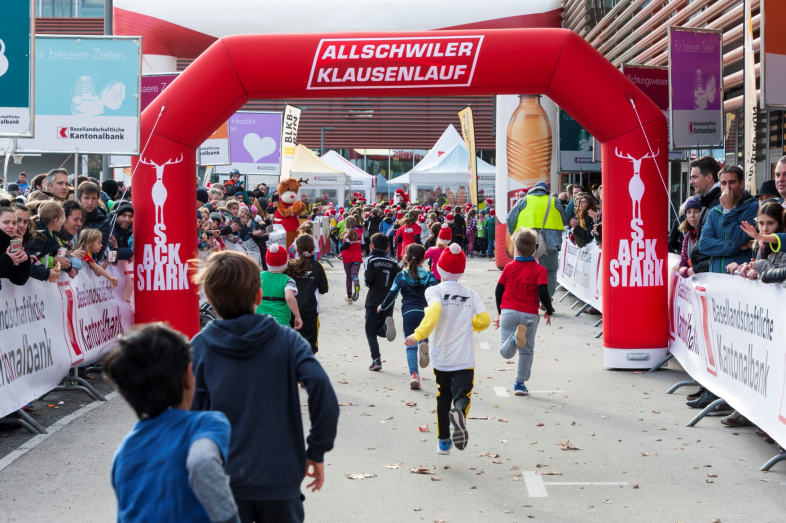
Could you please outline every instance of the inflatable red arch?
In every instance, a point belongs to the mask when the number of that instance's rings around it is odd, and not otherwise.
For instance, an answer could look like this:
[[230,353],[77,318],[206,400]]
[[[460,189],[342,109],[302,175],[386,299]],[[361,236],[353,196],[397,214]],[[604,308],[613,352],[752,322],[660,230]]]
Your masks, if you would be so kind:
[[[613,367],[647,367],[664,354],[667,346],[667,195],[661,173],[667,173],[667,122],[662,112],[612,64],[574,32],[561,29],[511,29],[507,30],[232,36],[219,39],[183,72],[142,114],[142,145],[147,145],[133,180],[136,277],[136,322],[165,321],[190,336],[199,330],[197,288],[188,282],[186,261],[196,256],[196,148],[249,99],[284,99],[318,97],[490,95],[505,94],[547,95],[602,143],[604,220],[603,293],[605,365]],[[651,151],[657,153],[654,160],[645,158]]]

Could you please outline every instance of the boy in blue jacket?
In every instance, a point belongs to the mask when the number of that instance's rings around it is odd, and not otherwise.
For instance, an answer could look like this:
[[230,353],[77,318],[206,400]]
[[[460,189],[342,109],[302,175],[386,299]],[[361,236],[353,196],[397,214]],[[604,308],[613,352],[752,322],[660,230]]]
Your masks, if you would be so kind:
[[708,212],[706,221],[701,231],[701,236],[699,242],[699,251],[703,254],[710,256],[709,267],[709,273],[724,273],[728,264],[735,263],[741,265],[746,262],[750,261],[751,255],[750,245],[751,239],[740,227],[743,222],[754,223],[758,210],[758,204],[757,199],[744,190],[744,173],[738,166],[726,166],[719,172],[719,181],[721,192],[720,203]]
[[[307,487],[319,491],[324,481],[324,454],[333,448],[339,412],[338,401],[327,374],[312,353],[309,343],[293,329],[279,324],[273,317],[254,313],[263,298],[258,264],[245,255],[229,250],[212,255],[205,270],[197,276],[197,281],[220,319],[212,321],[192,341],[196,389],[192,409],[222,411],[228,418],[232,428],[227,465],[230,483],[242,522],[302,522],[304,518],[303,497],[300,490],[305,475],[314,479]],[[304,441],[298,385],[300,381],[307,390],[311,427],[308,439]]]

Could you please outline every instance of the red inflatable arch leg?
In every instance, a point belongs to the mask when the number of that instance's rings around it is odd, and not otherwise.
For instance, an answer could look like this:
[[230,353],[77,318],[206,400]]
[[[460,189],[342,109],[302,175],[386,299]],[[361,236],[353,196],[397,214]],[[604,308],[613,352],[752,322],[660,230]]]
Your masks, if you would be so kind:
[[[667,139],[665,117],[645,95],[589,44],[573,32],[560,29],[499,30],[361,34],[232,36],[220,39],[201,56],[145,110],[142,120],[144,155],[133,179],[135,260],[137,264],[136,322],[165,321],[190,336],[199,331],[197,289],[183,280],[184,263],[196,255],[195,149],[249,99],[331,97],[547,94],[603,144],[604,190],[603,272],[605,364],[616,367],[649,367],[666,351],[668,335],[666,269],[667,193],[660,173],[666,174]],[[649,149],[630,102],[633,98],[653,150]]]

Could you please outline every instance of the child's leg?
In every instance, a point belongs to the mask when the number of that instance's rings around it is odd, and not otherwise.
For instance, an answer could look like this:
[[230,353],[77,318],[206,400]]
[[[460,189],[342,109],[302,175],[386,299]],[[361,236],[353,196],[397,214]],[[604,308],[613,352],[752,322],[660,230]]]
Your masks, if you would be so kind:
[[[420,324],[424,316],[424,312],[415,310],[413,311],[409,311],[403,315],[404,333],[405,337],[411,335]],[[418,373],[418,345],[406,346],[407,361],[409,369],[409,374]]]
[[344,263],[344,266],[346,278],[346,287],[347,297],[351,297],[353,292],[353,288],[352,263]]
[[451,392],[454,406],[463,412],[466,418],[469,412],[471,403],[471,397],[474,384],[474,369],[465,369],[452,372],[451,387]]
[[526,340],[526,345],[522,348],[518,349],[519,357],[516,381],[524,383],[530,379],[532,362],[534,358],[534,349],[536,334],[539,323],[539,315],[535,314],[519,313],[522,317],[522,323],[527,327]]
[[449,413],[451,408],[452,398],[452,373],[448,372],[444,372],[434,369],[438,390],[436,397],[437,403],[437,415],[438,439],[443,440],[447,440],[451,439],[451,432],[449,420]]
[[[359,271],[361,266],[361,262],[353,262],[351,267],[352,285],[352,293],[359,292],[360,288],[359,281]],[[357,299],[356,295],[354,299]]]
[[371,354],[372,360],[376,359],[380,359],[380,353],[379,344],[377,338],[381,329],[380,322],[384,327],[384,320],[380,321],[379,317],[385,315],[386,310],[378,314],[375,307],[366,307],[366,317],[365,332]]
[[511,309],[503,309],[500,318],[500,347],[499,351],[503,358],[508,359],[512,359],[519,349],[515,341],[515,336],[517,327],[521,322],[521,316],[523,314]]

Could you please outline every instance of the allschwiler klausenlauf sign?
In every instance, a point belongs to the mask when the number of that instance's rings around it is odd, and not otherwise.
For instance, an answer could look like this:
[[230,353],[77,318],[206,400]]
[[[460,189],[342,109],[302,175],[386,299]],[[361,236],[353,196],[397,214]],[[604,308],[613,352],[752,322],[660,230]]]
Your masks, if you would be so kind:
[[307,89],[389,88],[470,86],[483,36],[453,36],[442,37],[362,38],[322,39],[317,47]]

